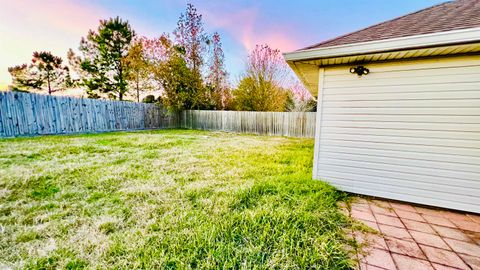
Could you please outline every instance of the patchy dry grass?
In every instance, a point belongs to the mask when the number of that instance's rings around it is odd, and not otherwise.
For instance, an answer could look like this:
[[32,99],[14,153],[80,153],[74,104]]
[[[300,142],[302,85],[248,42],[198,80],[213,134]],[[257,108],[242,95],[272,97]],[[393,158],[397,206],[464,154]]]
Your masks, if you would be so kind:
[[0,140],[0,226],[0,265],[29,269],[134,268],[159,269],[226,269],[306,269],[348,269],[351,264],[343,247],[347,242],[344,232],[350,225],[335,204],[344,197],[324,182],[311,180],[311,171],[313,140],[180,130],[100,134],[94,135],[57,136]]

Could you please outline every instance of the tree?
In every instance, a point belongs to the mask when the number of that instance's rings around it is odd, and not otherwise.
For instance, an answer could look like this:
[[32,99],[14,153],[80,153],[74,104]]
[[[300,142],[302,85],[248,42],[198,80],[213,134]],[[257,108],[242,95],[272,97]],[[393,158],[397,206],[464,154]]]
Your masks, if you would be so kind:
[[184,54],[187,65],[193,72],[201,76],[201,69],[204,62],[204,54],[206,49],[206,45],[208,41],[207,37],[205,33],[201,15],[197,13],[197,9],[191,4],[188,4],[186,12],[182,13],[177,23],[177,27],[174,31],[176,45],[181,47],[185,50],[185,54]]
[[128,79],[129,77],[128,70],[125,66],[124,59],[128,54],[133,39],[135,34],[128,22],[117,17],[109,20],[101,20],[97,32],[90,30],[86,38],[82,38],[80,45],[80,51],[84,54],[81,63],[81,68],[89,75],[83,79],[83,84],[88,88],[87,91],[90,97],[99,97],[98,93],[106,93],[110,96],[116,99],[122,100],[128,89]]
[[193,83],[190,85],[186,85],[187,89],[190,89],[192,95],[189,95],[189,100],[184,104],[187,106],[194,106],[191,108],[202,109],[213,109],[215,106],[212,96],[212,89],[204,84],[203,79],[203,69],[205,62],[205,56],[207,45],[210,41],[205,33],[202,19],[202,15],[198,13],[196,8],[192,4],[188,4],[185,13],[182,13],[177,23],[177,27],[173,32],[175,40],[175,49],[181,53],[176,56],[182,56],[187,66],[191,71],[193,77],[190,76],[181,83]]
[[8,71],[12,77],[12,81],[13,87],[16,90],[21,90],[36,89],[40,89],[42,84],[42,82],[37,79],[29,75],[28,66],[27,64],[21,64],[23,65],[19,65],[12,67],[8,67]]
[[170,56],[173,49],[173,44],[171,40],[169,34],[164,33],[157,38],[151,38],[151,39],[143,37],[141,39],[142,44],[144,52],[144,56],[147,62],[150,64],[156,65],[167,60]]
[[148,84],[150,89],[155,90],[164,90],[161,82],[156,75],[159,67],[170,58],[173,48],[173,44],[168,34],[164,33],[160,37],[156,38],[149,38],[143,37],[139,39],[141,41],[143,49],[143,56],[146,63],[147,69],[149,74],[148,77]]
[[140,92],[151,89],[152,85],[150,84],[149,71],[149,65],[144,53],[143,41],[140,39],[134,42],[129,51],[127,55],[123,60],[123,63],[128,70],[127,74],[130,76],[128,78],[131,83],[133,88],[135,89],[137,102],[140,102]]
[[52,84],[56,82],[59,84],[63,83],[62,77],[65,71],[69,71],[66,67],[62,66],[62,59],[59,57],[53,55],[49,52],[34,52],[33,55],[32,63],[30,67],[32,69],[38,74],[39,81],[44,81],[47,85],[48,93],[51,94],[52,92]]
[[248,57],[246,71],[237,88],[233,91],[236,110],[261,111],[285,111],[290,94],[290,90],[286,87],[290,73],[288,68],[279,51],[271,48],[267,45],[257,45]]
[[69,71],[69,74],[71,82],[72,87],[76,87],[81,86],[82,82],[82,78],[86,78],[88,77],[88,73],[81,68],[82,58],[79,56],[70,48],[67,52],[67,59]]
[[161,56],[164,60],[153,61],[152,70],[156,81],[158,81],[164,91],[161,98],[162,103],[170,110],[175,111],[186,109],[197,109],[201,108],[198,92],[202,87],[202,80],[188,67],[184,57],[184,49],[173,44],[173,43],[165,34],[154,44],[162,48],[157,48],[156,51],[161,51],[165,54]]
[[240,82],[237,88],[233,91],[235,108],[236,110],[247,111],[286,111],[290,96],[288,90],[278,86],[273,82],[260,79],[261,80],[251,77],[244,77]]
[[316,100],[298,79],[292,79],[292,84],[290,88],[292,94],[291,103],[287,107],[287,111],[307,112],[316,111],[317,100]]
[[206,80],[207,86],[210,90],[211,97],[213,104],[214,109],[219,109],[223,110],[227,108],[230,102],[232,97],[230,91],[227,80],[228,75],[225,69],[224,59],[225,59],[222,47],[221,39],[219,34],[215,32],[211,39],[212,55]]
[[64,90],[70,83],[70,79],[68,67],[62,65],[63,59],[48,52],[41,51],[43,52],[34,52],[30,65],[25,64],[18,66],[7,68],[13,79],[14,87],[20,89],[25,88],[25,90],[32,89],[41,90],[45,87],[49,94],[50,94],[56,91]]
[[147,96],[143,98],[142,102],[145,103],[154,103],[155,101],[155,96],[153,95],[147,95]]
[[164,90],[162,97],[163,104],[169,109],[175,111],[179,111],[185,109],[199,109],[199,103],[196,97],[197,90],[202,86],[198,78],[188,67],[183,57],[175,54],[168,60],[159,67],[156,74],[158,79],[160,80]]

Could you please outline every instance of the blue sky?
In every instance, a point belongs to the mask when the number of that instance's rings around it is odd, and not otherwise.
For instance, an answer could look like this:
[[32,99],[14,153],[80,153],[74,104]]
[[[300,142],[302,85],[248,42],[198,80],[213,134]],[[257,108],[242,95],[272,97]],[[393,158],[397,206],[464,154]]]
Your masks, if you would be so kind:
[[99,19],[117,16],[128,19],[138,34],[153,37],[165,32],[170,32],[175,28],[177,19],[188,3],[193,3],[204,17],[205,27],[210,34],[216,31],[220,33],[224,47],[227,68],[234,82],[244,67],[245,57],[255,44],[267,44],[284,52],[293,50],[350,32],[427,7],[446,1],[443,0],[370,0],[366,1],[348,0],[286,1],[288,0],[226,1],[140,0],[136,1],[94,0],[23,0],[19,1],[1,0],[0,16],[0,87],[11,82],[7,67],[29,61],[34,50],[47,50],[65,58],[68,48],[77,48],[81,36],[85,36],[89,29],[96,28]]

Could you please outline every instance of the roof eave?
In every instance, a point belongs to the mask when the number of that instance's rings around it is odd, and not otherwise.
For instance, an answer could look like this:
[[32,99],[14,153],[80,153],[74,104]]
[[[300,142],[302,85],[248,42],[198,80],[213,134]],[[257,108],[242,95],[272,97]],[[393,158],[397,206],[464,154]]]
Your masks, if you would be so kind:
[[290,52],[283,54],[286,61],[289,62],[336,57],[373,53],[394,51],[399,50],[440,46],[444,45],[469,43],[471,42],[480,41],[480,27],[472,28],[428,34],[389,39],[366,42],[349,44],[327,47],[323,47],[305,50]]

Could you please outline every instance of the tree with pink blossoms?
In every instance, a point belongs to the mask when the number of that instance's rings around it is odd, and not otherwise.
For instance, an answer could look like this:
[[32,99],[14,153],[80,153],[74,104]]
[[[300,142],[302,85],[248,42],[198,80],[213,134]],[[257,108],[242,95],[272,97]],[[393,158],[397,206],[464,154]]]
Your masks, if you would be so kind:
[[234,102],[236,110],[259,111],[285,111],[291,99],[291,91],[285,87],[287,85],[290,72],[279,50],[273,49],[267,45],[257,45],[247,58],[246,70],[238,86],[234,91]]

